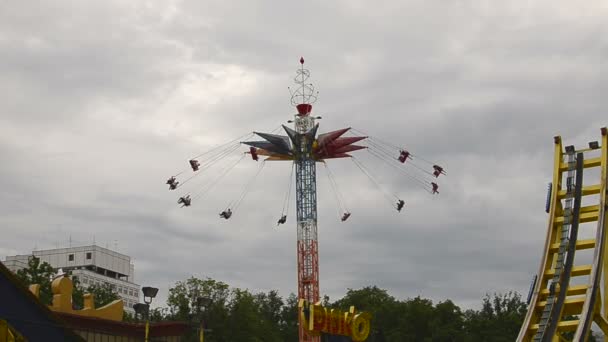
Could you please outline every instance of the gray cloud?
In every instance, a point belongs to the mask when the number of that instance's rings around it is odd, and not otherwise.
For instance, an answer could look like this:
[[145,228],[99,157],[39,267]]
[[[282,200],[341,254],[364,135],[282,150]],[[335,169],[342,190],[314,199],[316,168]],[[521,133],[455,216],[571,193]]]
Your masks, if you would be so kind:
[[552,136],[562,134],[566,142],[581,145],[598,138],[606,106],[608,34],[605,23],[608,9],[597,0],[574,5],[565,1],[515,2],[486,4],[482,2],[399,1],[371,7],[364,1],[310,2],[306,5],[263,1],[230,4],[220,1],[129,2],[87,3],[66,1],[41,4],[14,2],[0,5],[0,90],[4,96],[0,104],[0,228],[11,232],[0,247],[0,257],[65,244],[69,241],[114,245],[135,259],[138,282],[166,288],[191,275],[213,277],[239,287],[261,290],[278,289],[284,295],[296,291],[294,207],[287,225],[276,228],[289,166],[269,163],[233,220],[220,222],[216,214],[238,194],[255,169],[252,160],[241,165],[211,193],[186,210],[176,208],[176,193],[168,193],[163,183],[168,176],[185,167],[188,157],[253,130],[269,131],[290,118],[288,91],[299,56],[303,54],[321,95],[314,111],[322,116],[322,132],[350,125],[446,166],[449,176],[441,180],[441,196],[430,197],[404,176],[375,165],[372,157],[362,150],[360,159],[380,176],[385,187],[399,193],[408,202],[405,212],[397,214],[378,190],[348,161],[330,161],[353,217],[340,225],[322,166],[319,170],[319,228],[322,292],[335,299],[343,295],[346,289],[375,284],[402,298],[420,295],[439,300],[449,298],[466,307],[474,307],[485,292],[514,290],[525,292],[539,262],[546,226],[544,207],[545,185],[551,178]]

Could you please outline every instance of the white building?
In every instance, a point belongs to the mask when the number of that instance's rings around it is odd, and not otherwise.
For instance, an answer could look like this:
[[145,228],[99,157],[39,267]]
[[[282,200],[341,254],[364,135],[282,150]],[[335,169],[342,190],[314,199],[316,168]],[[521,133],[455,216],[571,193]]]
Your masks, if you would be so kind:
[[134,314],[133,305],[139,302],[140,285],[135,283],[134,268],[130,257],[95,245],[87,246],[34,251],[28,255],[7,256],[4,265],[13,272],[27,267],[29,257],[33,255],[48,263],[56,270],[61,269],[65,272],[71,271],[73,277],[77,278],[85,289],[91,285],[110,284],[124,301],[125,311]]

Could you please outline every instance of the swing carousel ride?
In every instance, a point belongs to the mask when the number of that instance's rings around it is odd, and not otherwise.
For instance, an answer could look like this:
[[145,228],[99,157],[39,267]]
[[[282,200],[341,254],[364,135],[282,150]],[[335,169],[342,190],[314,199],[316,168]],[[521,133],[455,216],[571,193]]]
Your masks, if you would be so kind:
[[[281,213],[277,222],[277,226],[287,223],[292,186],[295,180],[296,190],[297,254],[298,262],[298,297],[312,303],[319,302],[319,273],[317,231],[317,209],[316,164],[322,164],[337,203],[340,222],[346,222],[352,214],[347,208],[345,199],[329,166],[329,159],[350,159],[355,166],[387,200],[398,213],[405,207],[405,201],[385,187],[375,173],[361,160],[350,153],[357,151],[366,151],[370,156],[394,171],[402,173],[414,184],[431,194],[439,194],[439,186],[435,179],[446,173],[443,167],[427,160],[405,148],[371,136],[361,130],[350,127],[318,134],[320,116],[312,116],[311,112],[318,95],[313,85],[307,82],[311,72],[304,68],[304,61],[302,57],[295,76],[296,89],[290,89],[291,103],[298,112],[287,122],[294,124],[293,128],[282,125],[269,133],[251,132],[195,156],[188,161],[189,167],[171,176],[166,182],[170,190],[181,190],[195,178],[213,174],[201,187],[185,191],[176,202],[183,207],[190,207],[210,192],[240,163],[247,157],[258,164],[257,169],[243,187],[241,192],[219,213],[219,218],[227,220],[237,214],[241,204],[261,173],[268,161],[291,162],[291,170]],[[318,341],[318,337],[308,335],[300,328],[300,341]],[[255,135],[264,140],[250,141]],[[286,135],[277,134],[281,127]],[[240,150],[242,145],[249,147],[244,151]],[[230,160],[236,155],[241,155],[235,160]],[[211,174],[210,169],[217,169]],[[191,171],[190,175],[182,178]]]

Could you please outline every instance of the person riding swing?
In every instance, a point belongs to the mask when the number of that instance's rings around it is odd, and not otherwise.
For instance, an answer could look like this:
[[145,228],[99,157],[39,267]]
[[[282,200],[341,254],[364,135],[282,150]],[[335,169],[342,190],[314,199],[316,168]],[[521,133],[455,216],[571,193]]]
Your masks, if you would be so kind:
[[182,204],[182,207],[187,207],[191,205],[191,199],[189,195],[187,195],[179,198],[177,203],[180,204]]
[[227,220],[228,219],[231,217],[232,213],[231,209],[229,207],[228,209],[223,211],[220,213],[220,217],[221,217]]

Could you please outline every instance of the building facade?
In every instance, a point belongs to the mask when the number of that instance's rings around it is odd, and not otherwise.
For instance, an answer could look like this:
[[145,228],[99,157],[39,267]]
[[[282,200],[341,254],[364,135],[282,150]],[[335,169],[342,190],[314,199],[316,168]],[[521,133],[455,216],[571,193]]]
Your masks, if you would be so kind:
[[56,270],[60,269],[64,272],[71,272],[73,279],[78,279],[84,288],[94,285],[100,286],[107,284],[111,286],[123,300],[125,311],[134,314],[133,305],[139,302],[140,286],[135,282],[134,267],[129,256],[95,245],[34,251],[30,254],[26,255],[7,256],[4,265],[14,273],[28,266],[28,258],[32,255],[49,264]]

